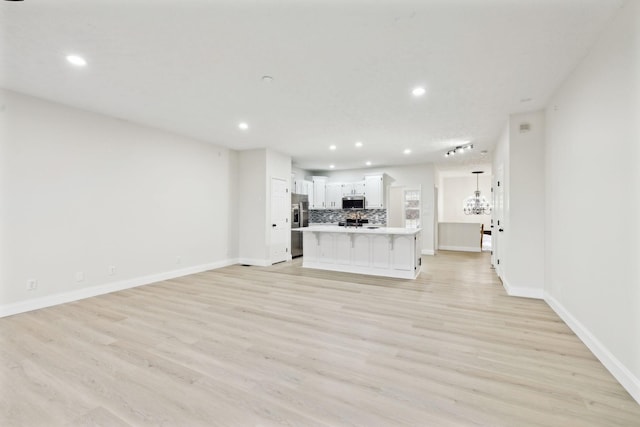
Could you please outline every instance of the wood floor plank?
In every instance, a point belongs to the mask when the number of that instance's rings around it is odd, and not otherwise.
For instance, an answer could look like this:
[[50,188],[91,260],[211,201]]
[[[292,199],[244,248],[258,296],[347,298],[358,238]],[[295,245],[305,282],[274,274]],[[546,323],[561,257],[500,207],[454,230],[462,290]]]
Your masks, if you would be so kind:
[[640,426],[640,407],[543,301],[508,297],[489,264],[488,254],[444,252],[434,257],[423,257],[424,269],[415,281],[300,268],[300,259],[267,267],[233,266],[0,319],[0,426],[14,426],[462,426]]

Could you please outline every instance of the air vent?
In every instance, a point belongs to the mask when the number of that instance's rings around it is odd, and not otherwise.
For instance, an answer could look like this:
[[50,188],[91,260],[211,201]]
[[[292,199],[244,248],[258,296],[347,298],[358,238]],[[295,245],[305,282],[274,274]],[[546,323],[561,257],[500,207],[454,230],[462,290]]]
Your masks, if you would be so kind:
[[519,127],[520,132],[522,133],[529,132],[531,128],[530,124],[528,123],[521,123]]

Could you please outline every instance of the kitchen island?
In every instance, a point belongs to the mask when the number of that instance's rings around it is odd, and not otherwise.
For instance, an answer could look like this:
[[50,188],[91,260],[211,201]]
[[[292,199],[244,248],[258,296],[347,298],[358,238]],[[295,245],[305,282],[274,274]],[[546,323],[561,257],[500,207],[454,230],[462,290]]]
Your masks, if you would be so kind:
[[304,253],[302,267],[310,268],[410,279],[416,278],[421,268],[421,229],[411,228],[379,227],[345,227],[330,225],[319,225],[299,229],[303,234]]

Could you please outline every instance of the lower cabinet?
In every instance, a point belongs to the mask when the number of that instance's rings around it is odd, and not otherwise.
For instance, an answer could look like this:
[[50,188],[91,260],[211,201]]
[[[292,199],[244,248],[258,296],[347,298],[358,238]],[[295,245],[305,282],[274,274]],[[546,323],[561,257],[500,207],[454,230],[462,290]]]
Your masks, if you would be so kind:
[[377,269],[385,269],[394,268],[390,265],[391,247],[391,243],[395,237],[391,235],[370,235],[371,257],[371,267]]
[[304,232],[304,248],[303,267],[403,278],[413,279],[419,274],[421,266],[419,239],[416,234],[410,235],[342,233],[320,232]]
[[341,234],[335,234],[334,236],[333,247],[335,263],[339,265],[347,265],[351,264],[352,248],[352,240],[348,234],[343,233]]
[[414,241],[414,236],[396,236],[393,242],[393,249],[391,252],[393,258],[392,263],[396,269],[409,271],[414,269],[415,263],[413,253]]
[[353,239],[353,243],[351,253],[352,265],[360,267],[370,267],[371,262],[370,258],[370,240],[368,235],[357,235],[351,234]]

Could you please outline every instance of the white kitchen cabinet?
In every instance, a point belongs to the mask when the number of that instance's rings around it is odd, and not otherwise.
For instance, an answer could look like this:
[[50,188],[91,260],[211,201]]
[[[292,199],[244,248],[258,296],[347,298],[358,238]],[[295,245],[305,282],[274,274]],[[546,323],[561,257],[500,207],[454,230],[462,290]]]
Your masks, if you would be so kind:
[[342,189],[343,185],[340,183],[327,183],[325,187],[325,205],[326,209],[342,209]]
[[353,265],[357,267],[370,267],[371,262],[370,245],[370,240],[369,235],[365,234],[358,235],[352,235],[353,242],[352,245],[352,249],[351,260]]
[[361,181],[342,184],[342,196],[362,195],[365,193],[365,180]]
[[416,239],[416,236],[408,235],[401,236],[396,236],[392,243],[393,245],[393,250],[391,251],[392,257],[391,261],[395,269],[409,271],[413,270],[415,263],[415,259],[413,259],[413,252]]
[[319,177],[313,176],[312,181],[313,194],[312,201],[310,198],[310,209],[326,209],[326,189],[327,177]]
[[[393,235],[370,235],[371,255],[370,254],[371,263],[371,267],[378,269],[390,269],[390,261]],[[410,257],[409,261],[411,261]]]
[[334,238],[333,244],[334,246],[334,260],[335,264],[342,265],[350,265],[352,261],[351,260],[351,248],[352,244],[350,235],[345,233],[341,234],[333,234]]
[[384,208],[385,198],[385,184],[383,175],[372,175],[368,176],[365,176],[365,209],[377,209]]
[[412,279],[416,278],[421,270],[421,250],[420,229],[394,228],[380,228],[374,229],[331,226],[311,226],[302,228],[305,252],[302,267],[363,274]]
[[293,193],[298,194],[310,195],[312,192],[313,183],[311,181],[300,179],[295,179],[293,183]]

